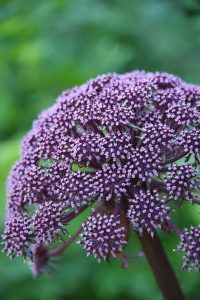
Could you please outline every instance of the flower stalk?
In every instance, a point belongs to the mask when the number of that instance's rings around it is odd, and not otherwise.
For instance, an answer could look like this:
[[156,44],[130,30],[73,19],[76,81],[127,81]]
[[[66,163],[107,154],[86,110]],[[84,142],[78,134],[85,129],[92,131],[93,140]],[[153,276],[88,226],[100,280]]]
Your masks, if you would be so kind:
[[[196,269],[200,272],[200,226],[178,229],[173,218],[174,203],[180,204],[177,209],[185,202],[200,205],[200,196],[198,192],[200,185],[200,178],[198,168],[200,153],[199,137],[200,133],[200,86],[188,84],[175,76],[165,73],[137,71],[124,74],[105,74],[89,81],[80,87],[76,87],[62,93],[53,106],[42,113],[34,123],[32,129],[23,140],[20,158],[11,171],[8,181],[8,193],[6,227],[3,236],[4,251],[12,258],[19,255],[30,260],[35,274],[39,274],[45,271],[51,257],[58,256],[79,237],[78,243],[86,252],[88,256],[95,256],[98,262],[108,261],[112,258],[121,260],[123,267],[129,267],[124,250],[132,232],[137,232],[145,252],[165,299],[176,300],[184,299],[182,293],[155,231],[159,229],[169,233],[176,231],[179,239],[178,251],[184,253],[181,269]],[[89,213],[81,225],[80,229],[58,248],[53,248],[57,240],[67,239],[69,223],[85,210]]]
[[61,255],[78,237],[82,231],[83,229],[81,228],[83,227],[79,228],[77,232],[72,235],[63,245],[58,248],[48,253],[48,257],[53,257]]
[[182,292],[176,277],[167,257],[159,239],[156,233],[153,238],[146,232],[144,232],[143,235],[138,234],[139,239],[142,245],[143,250],[150,265],[165,300],[183,300],[185,299]]

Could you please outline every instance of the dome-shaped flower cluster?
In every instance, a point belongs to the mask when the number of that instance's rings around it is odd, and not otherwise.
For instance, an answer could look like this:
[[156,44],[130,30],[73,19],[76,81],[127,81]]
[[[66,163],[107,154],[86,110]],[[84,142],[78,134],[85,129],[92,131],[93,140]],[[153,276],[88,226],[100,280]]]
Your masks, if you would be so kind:
[[[153,236],[154,232],[170,219],[170,201],[185,200],[199,205],[199,196],[196,190],[200,187],[198,171],[200,148],[199,138],[200,124],[200,87],[186,83],[174,76],[166,73],[154,73],[137,71],[122,75],[110,74],[99,76],[83,85],[63,92],[52,107],[42,112],[33,125],[32,129],[22,142],[20,159],[13,168],[8,179],[8,207],[6,227],[3,239],[6,252],[13,257],[17,255],[30,256],[34,263],[37,251],[30,251],[44,244],[48,248],[48,244],[66,235],[67,224],[84,210],[91,206],[96,206],[82,227],[80,245],[86,249],[89,254],[94,254],[100,260],[115,256],[124,248],[129,227],[142,234],[146,230]],[[188,258],[189,236],[184,242],[184,246],[179,247],[181,251],[185,250]],[[194,243],[192,253],[199,257],[199,247]],[[199,262],[196,258],[194,266],[199,268]],[[126,221],[121,223],[121,213]],[[197,237],[199,230],[198,226],[195,233]]]
[[193,267],[197,268],[200,272],[200,226],[195,227],[193,226],[192,225],[190,229],[185,229],[183,233],[180,238],[181,238],[181,241],[178,247],[179,251],[185,252],[185,255],[183,256],[184,262],[181,269],[188,268],[189,271],[191,271]]
[[162,224],[171,218],[167,215],[170,210],[170,208],[165,205],[166,198],[160,199],[158,191],[155,189],[151,191],[149,190],[146,191],[140,190],[139,193],[136,193],[133,198],[129,199],[130,207],[129,205],[128,216],[130,221],[136,230],[141,234],[146,229],[153,237],[155,229],[160,228]]
[[6,227],[3,238],[5,247],[4,250],[11,258],[16,256],[21,255],[24,257],[29,253],[29,244],[33,235],[32,229],[31,226],[31,221],[28,217],[23,214],[20,214],[16,212],[16,213],[12,214],[12,219],[9,218],[7,222],[6,223]]
[[169,199],[176,200],[180,199],[192,202],[196,199],[200,197],[199,196],[195,191],[200,188],[199,177],[198,179],[197,173],[198,172],[194,171],[191,165],[184,164],[182,165],[173,165],[169,167],[167,173],[166,171],[166,176],[164,179],[165,185],[166,183],[166,188]]
[[188,153],[188,155],[194,157],[199,163],[200,151],[200,137],[199,139],[200,134],[200,130],[199,128],[195,128],[195,129],[181,131],[177,138],[177,142],[179,146],[183,147],[185,153]]
[[108,260],[110,256],[115,257],[121,252],[123,251],[123,246],[127,243],[126,238],[126,233],[125,235],[126,227],[121,226],[119,217],[113,214],[109,216],[107,215],[101,215],[99,212],[95,215],[89,216],[87,221],[82,225],[83,229],[83,233],[80,235],[82,240],[78,243],[87,251],[88,255],[93,255],[98,258],[98,261],[101,262],[101,260]]
[[39,205],[39,206],[34,215],[32,219],[33,224],[34,232],[37,237],[38,242],[49,243],[53,240],[53,237],[58,235],[61,232],[66,233],[66,231],[63,227],[64,224],[61,222],[62,216],[63,213],[66,208],[67,204],[65,202],[61,203],[55,203],[52,201],[48,201],[50,202],[46,202],[42,205]]

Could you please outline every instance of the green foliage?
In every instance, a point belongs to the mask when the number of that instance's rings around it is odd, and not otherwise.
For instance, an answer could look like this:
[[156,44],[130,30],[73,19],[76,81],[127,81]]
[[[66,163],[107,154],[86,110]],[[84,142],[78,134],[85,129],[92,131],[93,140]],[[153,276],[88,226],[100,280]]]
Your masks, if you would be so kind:
[[[20,140],[40,111],[53,103],[56,96],[63,90],[75,85],[80,84],[92,77],[105,72],[126,72],[134,69],[157,70],[173,73],[190,82],[200,84],[200,56],[200,8],[198,1],[186,0],[83,0],[44,0],[40,1],[8,0],[2,0],[0,12],[0,152],[0,230],[2,234],[5,211],[5,183],[10,167],[18,157]],[[84,252],[75,245],[70,247],[56,264],[57,273],[52,277],[43,276],[37,280],[33,280],[27,264],[23,264],[20,258],[11,262],[2,254],[0,260],[0,299],[17,300],[29,300],[91,299],[109,299],[160,300],[161,296],[156,285],[152,274],[145,259],[132,260],[130,268],[126,270],[120,269],[120,262],[111,262],[111,266],[105,263],[99,266],[93,258],[86,258]],[[161,235],[171,261],[188,299],[197,299],[198,291],[199,275],[194,272],[190,274],[186,272],[179,273],[180,255],[173,251],[177,243],[176,237]],[[185,204],[183,208],[176,216],[180,226],[199,223],[198,207]],[[141,249],[135,237],[126,251],[130,254]],[[78,225],[78,222],[68,229],[71,234]],[[73,171],[81,170],[78,165],[72,165]],[[51,162],[42,162],[47,169]]]

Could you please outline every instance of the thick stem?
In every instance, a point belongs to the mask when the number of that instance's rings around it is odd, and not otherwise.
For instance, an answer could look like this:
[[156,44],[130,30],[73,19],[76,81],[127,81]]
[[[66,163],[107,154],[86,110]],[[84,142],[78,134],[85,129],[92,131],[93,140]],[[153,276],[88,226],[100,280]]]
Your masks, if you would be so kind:
[[171,267],[167,257],[161,244],[156,234],[153,238],[146,232],[145,231],[141,237],[138,233],[139,238],[143,248],[143,250],[153,271],[158,284],[163,294],[165,300],[184,300],[184,297],[177,280],[175,275]]

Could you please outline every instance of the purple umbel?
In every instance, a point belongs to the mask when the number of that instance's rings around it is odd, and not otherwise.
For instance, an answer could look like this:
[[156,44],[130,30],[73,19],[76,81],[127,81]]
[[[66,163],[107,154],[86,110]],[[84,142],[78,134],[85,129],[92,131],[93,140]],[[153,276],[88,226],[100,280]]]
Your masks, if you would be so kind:
[[135,194],[134,198],[129,199],[130,205],[128,211],[128,216],[132,224],[137,231],[142,234],[145,229],[153,236],[155,228],[161,228],[161,225],[166,221],[170,219],[168,215],[170,208],[165,205],[166,198],[160,199],[158,192],[155,188],[154,190],[143,191],[141,190]]
[[[174,76],[166,73],[135,71],[124,75],[110,74],[99,76],[83,85],[63,92],[52,107],[42,112],[33,125],[32,129],[22,142],[20,159],[13,168],[8,179],[8,195],[6,227],[3,237],[4,249],[12,258],[18,255],[29,257],[34,263],[38,272],[43,271],[49,256],[57,256],[67,244],[47,255],[50,246],[51,250],[56,241],[65,239],[69,222],[86,209],[92,209],[87,220],[80,227],[80,244],[89,254],[94,254],[100,261],[105,259],[109,261],[109,256],[118,257],[118,252],[123,252],[129,236],[127,233],[131,227],[142,235],[147,231],[153,236],[156,229],[169,227],[172,221],[169,215],[171,203],[176,202],[181,205],[184,200],[192,204],[199,204],[199,175],[198,171],[200,148],[199,138],[200,126],[200,87],[186,83]],[[199,227],[183,233],[180,251],[186,251],[185,266],[200,268],[199,253]],[[75,239],[76,235],[68,239],[69,243]],[[188,244],[192,239],[192,246]],[[46,256],[42,259],[43,252]]]
[[127,243],[125,240],[126,235],[125,232],[125,227],[120,226],[120,222],[119,218],[113,215],[108,216],[97,213],[97,215],[89,216],[87,220],[83,225],[83,232],[81,235],[81,241],[77,242],[86,250],[88,255],[93,255],[98,258],[98,261],[101,262],[101,260],[109,259],[109,256],[116,257],[118,253],[123,251],[123,246]]
[[182,264],[182,269],[187,268],[190,272],[194,266],[195,267],[200,271],[200,225],[196,227],[193,226],[192,225],[190,229],[185,229],[182,235],[181,236],[181,241],[178,247],[179,250],[186,253],[183,257],[184,261],[183,266]]

